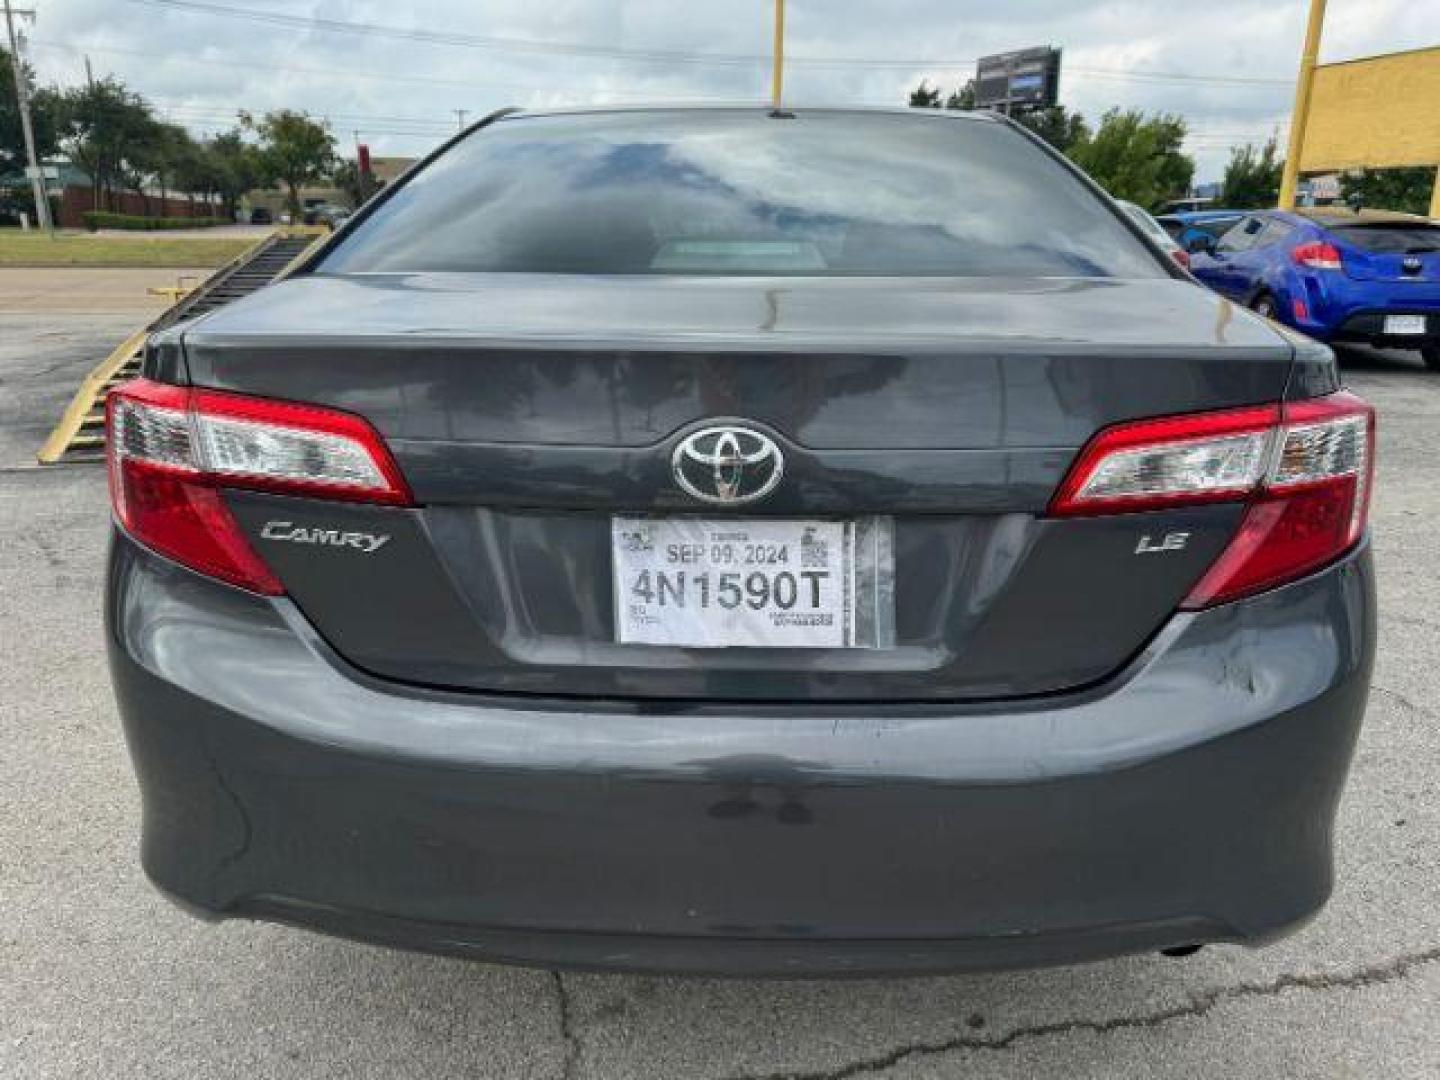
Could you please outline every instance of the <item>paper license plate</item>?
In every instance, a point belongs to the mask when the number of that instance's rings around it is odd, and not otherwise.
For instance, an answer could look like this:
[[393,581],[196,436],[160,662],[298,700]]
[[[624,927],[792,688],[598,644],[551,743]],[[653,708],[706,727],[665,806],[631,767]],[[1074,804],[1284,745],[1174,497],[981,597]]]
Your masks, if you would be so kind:
[[703,648],[858,648],[893,644],[893,549],[890,519],[877,517],[850,521],[773,519],[725,519],[614,517],[612,535],[616,638],[618,642]]
[[1387,335],[1423,335],[1426,331],[1426,317],[1422,315],[1386,315],[1384,319],[1383,332]]

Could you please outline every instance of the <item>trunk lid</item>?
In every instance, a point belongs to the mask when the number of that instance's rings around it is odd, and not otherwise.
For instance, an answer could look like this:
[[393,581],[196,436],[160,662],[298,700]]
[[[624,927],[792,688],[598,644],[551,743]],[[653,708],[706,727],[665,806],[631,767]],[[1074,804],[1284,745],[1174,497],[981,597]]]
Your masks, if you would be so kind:
[[[200,385],[340,407],[367,416],[387,439],[421,507],[403,510],[232,492],[229,503],[300,609],[337,651],[359,667],[389,679],[476,690],[639,698],[954,700],[1056,691],[1104,678],[1140,650],[1230,538],[1239,509],[1225,505],[1090,520],[1048,521],[1043,510],[1078,448],[1100,427],[1127,419],[1279,400],[1293,353],[1285,339],[1224,300],[1183,281],[586,278],[577,276],[428,274],[296,277],[198,322],[183,337],[190,379]],[[893,553],[893,627],[874,648],[695,648],[617,643],[611,520],[618,515],[745,520],[883,521]],[[739,419],[771,437],[785,457],[785,478],[766,498],[739,508],[706,506],[678,487],[671,468],[679,440],[714,419]],[[1137,558],[1142,538],[1187,532],[1185,548]],[[288,536],[387,536],[382,546],[289,542]]]
[[1429,283],[1440,283],[1440,226],[1418,221],[1401,223],[1372,223],[1332,227],[1331,231],[1342,243],[1342,263],[1346,274],[1356,280]]

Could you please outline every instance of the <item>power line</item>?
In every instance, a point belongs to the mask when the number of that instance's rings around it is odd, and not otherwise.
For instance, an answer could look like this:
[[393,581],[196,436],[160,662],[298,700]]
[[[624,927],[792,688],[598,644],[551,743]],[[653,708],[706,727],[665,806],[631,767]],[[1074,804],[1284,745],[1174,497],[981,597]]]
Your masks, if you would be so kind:
[[546,42],[529,39],[475,35],[454,32],[406,28],[392,25],[303,16],[189,0],[127,0],[133,3],[193,13],[201,13],[291,28],[387,37],[460,47],[498,49],[656,62],[703,63],[734,66],[768,62],[769,57],[756,54],[688,53],[674,50],[634,49],[567,42]]
[[[311,75],[349,79],[361,79],[385,82],[422,84],[465,89],[493,89],[513,93],[551,90],[554,86],[439,78],[375,72],[352,69],[303,67],[257,61],[237,60],[229,61],[189,55],[110,47],[79,47],[52,41],[31,40],[32,45],[79,56],[91,53],[108,54],[208,67],[225,67],[251,72],[272,71],[293,75]],[[672,100],[692,102],[731,102],[736,96],[686,96]],[[629,98],[639,101],[661,100],[652,95],[639,92],[632,94],[607,92],[607,96]]]
[[220,60],[206,57],[110,47],[78,47],[63,43],[32,39],[31,45],[78,55],[89,53],[110,54],[212,67],[218,66],[251,71],[280,71],[288,74],[329,76],[350,79],[359,79],[431,85],[458,88],[481,88],[513,91],[518,89],[535,90],[548,89],[540,85],[525,87],[514,84],[384,73],[354,69],[304,67],[253,61]]
[[[302,16],[193,0],[126,0],[133,3],[183,12],[205,14],[291,28],[367,36],[380,36],[455,47],[506,50],[646,62],[746,66],[770,63],[769,53],[701,53],[478,35],[455,32],[408,28],[385,24]],[[1293,80],[1282,78],[1200,75],[1194,73],[1116,69],[1071,65],[1065,70],[1094,77],[1236,86],[1292,86]],[[905,58],[786,56],[787,65],[881,69],[903,69],[974,66],[976,58]]]
[[[347,122],[356,120],[398,123],[403,125],[428,126],[449,129],[454,126],[447,120],[418,116],[402,116],[383,114],[369,114],[322,110],[326,117]],[[177,111],[187,111],[215,113],[222,113],[231,108],[226,104],[214,105],[196,101],[179,101],[162,98],[150,98],[151,103],[162,108]],[[256,113],[264,112],[264,109],[238,105],[233,107],[237,113],[241,111]]]
[[[292,74],[427,84],[474,89],[484,87],[497,88],[518,93],[542,89],[546,87],[458,80],[347,69],[299,67],[249,60],[226,60],[192,55],[107,47],[85,49],[58,42],[32,40],[31,45],[78,55],[94,52],[210,67],[227,67],[245,71],[274,71]],[[453,129],[449,121],[422,117],[345,113],[316,110],[316,114],[342,121],[345,127],[360,122],[369,133],[418,138],[437,137]],[[1254,135],[1257,129],[1283,125],[1287,117],[1267,112],[1251,120],[1223,113],[1211,114],[1211,123],[1202,122],[1187,133],[1186,142],[1197,147],[1226,145]],[[157,104],[177,114],[177,119],[200,126],[234,125],[240,106],[227,113],[226,106],[194,101],[187,102],[158,100]],[[627,99],[679,103],[734,102],[734,96],[690,96],[666,98],[642,92],[634,94],[607,93],[606,98],[618,102]],[[264,109],[245,108],[253,113]]]

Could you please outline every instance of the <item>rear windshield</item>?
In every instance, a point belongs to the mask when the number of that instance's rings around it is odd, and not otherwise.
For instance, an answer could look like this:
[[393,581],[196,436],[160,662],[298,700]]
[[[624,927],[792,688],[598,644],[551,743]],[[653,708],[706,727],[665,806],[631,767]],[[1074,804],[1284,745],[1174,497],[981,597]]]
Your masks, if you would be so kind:
[[1186,227],[1209,235],[1217,239],[1233,227],[1240,219],[1239,215],[1231,217],[1213,218],[1189,222]]
[[1368,224],[1331,227],[1346,242],[1365,251],[1378,254],[1417,254],[1440,251],[1440,226],[1423,223],[1409,224]]
[[760,110],[597,113],[506,119],[476,131],[412,178],[322,261],[321,272],[407,272],[430,271],[682,275],[854,275],[1164,277],[1164,267],[1097,196],[1024,137],[996,123],[935,115],[803,113],[796,119],[773,119]]

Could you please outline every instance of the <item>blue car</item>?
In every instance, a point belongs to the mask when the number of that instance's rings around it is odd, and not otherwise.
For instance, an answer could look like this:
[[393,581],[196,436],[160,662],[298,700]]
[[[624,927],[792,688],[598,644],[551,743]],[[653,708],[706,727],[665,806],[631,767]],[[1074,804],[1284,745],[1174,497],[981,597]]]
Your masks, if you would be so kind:
[[1175,241],[1188,252],[1206,237],[1217,239],[1247,214],[1245,210],[1207,209],[1206,210],[1174,211],[1161,215],[1156,219]]
[[1440,224],[1422,217],[1385,211],[1353,211],[1337,207],[1287,211],[1257,211],[1246,214],[1217,240],[1197,238],[1190,245],[1192,273],[1211,288],[1267,316],[1320,340],[1419,350],[1430,369],[1440,371]]

